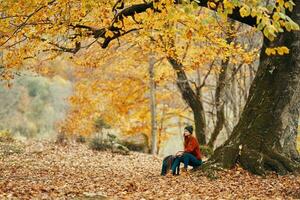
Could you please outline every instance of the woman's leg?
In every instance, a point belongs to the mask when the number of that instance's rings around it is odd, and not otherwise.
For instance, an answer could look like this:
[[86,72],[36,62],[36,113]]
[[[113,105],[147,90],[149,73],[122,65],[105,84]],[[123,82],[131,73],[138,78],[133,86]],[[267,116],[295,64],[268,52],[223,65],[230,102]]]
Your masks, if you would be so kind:
[[187,169],[188,165],[192,166],[193,167],[197,167],[201,165],[202,163],[202,161],[197,159],[195,156],[189,153],[184,153],[183,156],[184,168]]
[[174,160],[174,161],[171,168],[173,176],[174,175],[176,174],[176,170],[180,163],[180,159],[181,161],[180,157],[176,157]]

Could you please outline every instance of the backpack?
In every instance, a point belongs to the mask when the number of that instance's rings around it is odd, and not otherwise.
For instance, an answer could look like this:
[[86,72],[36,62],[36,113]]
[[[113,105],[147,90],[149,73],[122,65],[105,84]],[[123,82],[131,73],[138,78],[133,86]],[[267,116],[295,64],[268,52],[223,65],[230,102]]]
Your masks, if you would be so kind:
[[[166,156],[163,160],[162,165],[161,175],[164,176],[167,174],[167,173],[171,168],[173,164],[176,157],[177,156],[172,155],[168,155],[170,156]],[[176,172],[177,176],[179,174],[180,164],[176,167]]]

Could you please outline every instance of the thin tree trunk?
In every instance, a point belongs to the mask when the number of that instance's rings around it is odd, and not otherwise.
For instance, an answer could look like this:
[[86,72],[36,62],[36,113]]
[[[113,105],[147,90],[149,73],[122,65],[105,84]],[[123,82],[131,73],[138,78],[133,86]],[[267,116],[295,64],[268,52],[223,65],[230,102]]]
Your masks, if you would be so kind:
[[250,83],[251,84],[255,76],[253,68],[254,68],[253,64],[251,65],[249,65],[249,77],[250,81],[249,79]]
[[162,112],[162,114],[160,122],[160,126],[158,130],[158,142],[157,149],[157,153],[158,155],[160,150],[161,144],[161,139],[162,133],[164,129],[165,112],[165,107],[163,107]]
[[247,70],[248,69],[244,68],[243,75],[243,84],[244,88],[243,86],[244,90],[244,100],[246,103],[248,95],[248,91],[247,76]]
[[182,123],[180,115],[178,118],[178,122],[179,134],[181,139],[182,145],[184,141],[183,142],[182,131]]
[[[225,95],[225,88],[227,81],[227,77],[229,65],[229,59],[228,57],[226,61],[222,61],[221,66],[221,71],[218,78],[217,82],[217,86],[215,92],[215,97],[216,117],[216,126],[215,126],[208,144],[209,147],[214,148],[214,145],[217,138],[219,134],[222,130],[224,126],[225,122]],[[229,45],[233,40],[234,38],[228,34],[227,33],[227,37],[226,41]],[[232,30],[234,27],[235,22],[231,21],[230,26]]]
[[225,103],[224,99],[225,97],[225,90],[226,80],[228,68],[229,60],[224,61],[226,62],[222,62],[221,67],[221,72],[218,79],[217,84],[215,95],[215,102],[217,119],[216,121],[216,125],[211,135],[211,137],[208,144],[211,148],[213,148],[217,137],[223,128],[224,127],[225,119],[225,111],[224,113]]
[[[239,118],[241,117],[243,110],[243,105],[245,105],[245,101],[244,103],[243,99],[244,101],[243,96],[243,88],[241,87],[242,83],[241,81],[242,80],[236,80],[239,81],[236,83],[238,83],[237,87],[238,85],[239,98],[238,96],[239,100]],[[242,67],[239,71],[240,77],[239,75],[240,79],[241,79],[242,75],[243,75],[242,71]]]
[[[236,125],[235,122],[236,121],[238,120],[239,112],[238,114],[238,109],[237,92],[237,82],[236,77],[235,75],[232,75],[231,82],[231,98],[232,96],[231,101],[232,99],[231,104],[233,115],[233,123],[234,127]],[[232,74],[234,73],[234,69],[232,72]]]
[[195,124],[195,130],[196,136],[200,144],[204,145],[205,143],[206,145],[206,125],[203,104],[191,87],[188,81],[187,75],[183,69],[183,65],[174,59],[175,58],[168,57],[168,60],[171,65],[176,72],[177,76],[177,85],[181,93],[183,98],[193,111]]
[[[201,77],[200,71],[201,70],[197,69],[197,81],[196,90],[196,94],[198,98],[198,102],[199,106],[194,113],[194,118],[195,122],[196,130],[198,126],[201,132],[203,132],[204,136],[204,138],[206,138],[206,125],[207,127],[206,120],[206,116],[204,108],[204,105],[202,100],[202,96]],[[206,140],[202,139],[199,136],[199,139],[204,141],[205,142],[201,143],[202,145],[206,144]],[[197,125],[196,123],[197,121],[198,123]],[[203,137],[202,135],[201,137]],[[195,116],[196,115],[198,116]]]
[[157,131],[156,112],[156,104],[155,87],[154,72],[154,68],[155,60],[152,54],[153,53],[150,53],[149,60],[149,67],[150,85],[150,101],[151,119],[151,134],[152,138],[151,145],[151,152],[152,154],[156,154],[157,152]]

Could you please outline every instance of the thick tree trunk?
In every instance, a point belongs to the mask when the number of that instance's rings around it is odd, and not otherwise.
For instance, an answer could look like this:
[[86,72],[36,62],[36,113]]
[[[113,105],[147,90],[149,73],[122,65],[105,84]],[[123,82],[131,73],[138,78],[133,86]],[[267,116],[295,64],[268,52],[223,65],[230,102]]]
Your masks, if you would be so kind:
[[[299,154],[297,150],[297,146],[296,141],[297,143],[298,127],[300,108],[300,85],[298,85],[298,91],[294,96],[291,102],[291,105],[287,108],[288,110],[284,111],[289,113],[287,116],[286,121],[287,119],[287,124],[285,128],[283,130],[283,135],[280,140],[281,146],[283,146],[283,152],[292,160],[300,163],[300,158]],[[300,42],[298,47],[299,49],[300,47]],[[299,50],[298,51],[300,54]]]
[[206,139],[205,135],[206,129],[206,125],[203,105],[202,102],[197,95],[193,90],[188,82],[188,79],[183,68],[182,64],[178,62],[174,59],[169,57],[168,60],[171,65],[176,72],[177,76],[177,85],[181,93],[183,98],[193,111],[195,124],[195,130],[196,136],[200,144],[206,144]]
[[[275,42],[270,42],[264,39],[265,44],[261,52],[260,63],[257,74],[251,86],[248,99],[241,117],[231,136],[225,143],[225,144],[217,149],[209,162],[221,165],[222,167],[231,168],[237,161],[246,169],[257,174],[264,174],[266,170],[274,170],[281,174],[296,171],[299,167],[299,163],[296,161],[299,157],[295,144],[296,127],[298,126],[299,108],[300,78],[300,31],[288,32],[279,35]],[[290,54],[283,56],[267,56],[264,48],[273,46],[287,46],[290,50]],[[300,4],[296,4],[292,16],[293,20],[300,24]]]

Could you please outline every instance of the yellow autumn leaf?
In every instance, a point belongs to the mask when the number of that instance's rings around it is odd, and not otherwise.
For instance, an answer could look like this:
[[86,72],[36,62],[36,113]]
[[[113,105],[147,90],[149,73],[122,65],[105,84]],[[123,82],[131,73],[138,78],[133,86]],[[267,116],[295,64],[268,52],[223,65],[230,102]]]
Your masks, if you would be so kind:
[[277,4],[278,2],[279,6],[283,7],[281,6],[284,6],[284,2],[285,4],[284,0],[277,0]]
[[114,33],[112,31],[108,30],[107,30],[105,34],[105,37],[108,38],[110,37],[111,39],[114,35]]
[[289,54],[289,49],[287,47],[283,46],[284,47],[277,47],[276,49],[279,55]]
[[276,50],[273,48],[266,48],[265,52],[268,56],[272,55],[276,55]]
[[288,0],[290,1],[285,2],[285,8],[286,8],[291,12],[292,12],[295,5],[296,5],[292,0]]
[[257,15],[257,11],[254,9],[252,9],[251,12],[251,17],[256,17]]
[[276,21],[278,21],[280,18],[280,16],[278,12],[275,12],[273,15],[273,19]]
[[209,2],[209,7],[215,9],[216,8],[216,4],[213,2]]
[[252,10],[248,7],[250,6],[245,5],[240,9],[240,13],[242,17],[246,17],[250,15],[251,11]]

